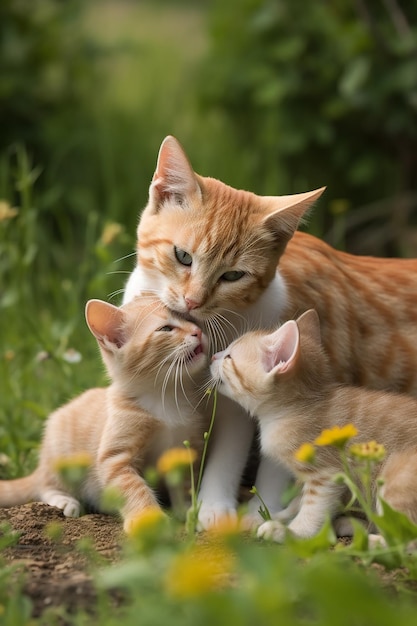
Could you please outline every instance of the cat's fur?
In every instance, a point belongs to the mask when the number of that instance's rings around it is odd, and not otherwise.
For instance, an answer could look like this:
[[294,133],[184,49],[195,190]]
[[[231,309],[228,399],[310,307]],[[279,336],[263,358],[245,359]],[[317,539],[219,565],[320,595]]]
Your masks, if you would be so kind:
[[[36,470],[29,476],[9,481],[0,481],[0,506],[9,507],[37,499],[62,510],[66,516],[79,516],[80,501],[99,510],[103,489],[108,486],[116,487],[125,501],[121,511],[126,531],[135,516],[148,506],[158,506],[157,498],[142,476],[145,467],[154,463],[164,450],[173,446],[182,446],[182,442],[187,438],[196,449],[201,448],[205,426],[204,421],[195,408],[196,401],[195,390],[206,374],[207,354],[207,342],[199,326],[172,313],[153,295],[145,295],[120,308],[98,300],[88,301],[86,308],[86,318],[90,329],[96,338],[111,381],[110,387],[90,389],[50,415],[47,421]],[[75,492],[64,484],[55,466],[56,462],[79,453],[87,453],[91,459],[91,465],[85,479]]]
[[[304,442],[313,442],[323,429],[350,424],[356,426],[358,433],[353,442],[377,441],[385,446],[387,453],[381,472],[384,482],[382,494],[391,506],[407,514],[413,521],[417,523],[417,400],[407,395],[367,389],[338,383],[330,360],[321,345],[319,318],[314,310],[309,310],[296,321],[289,321],[272,333],[258,331],[245,334],[234,342],[224,351],[213,356],[211,371],[220,392],[237,401],[259,421],[262,452],[280,465],[283,465],[303,481],[303,489],[299,511],[287,527],[298,536],[307,537],[317,533],[329,515],[333,516],[337,511],[346,488],[331,479],[342,468],[338,448],[329,446],[317,447],[314,464],[307,464],[296,460],[294,453]],[[283,527],[278,520],[261,524],[257,534],[281,540],[283,536]],[[285,514],[280,513],[277,519],[285,519]]]
[[[197,320],[208,333],[212,352],[222,349],[232,340],[250,328],[274,328],[278,322],[293,318],[309,308],[316,308],[320,316],[323,340],[338,380],[361,385],[417,393],[417,261],[378,259],[352,256],[335,250],[316,238],[296,230],[304,215],[324,189],[290,196],[264,197],[232,188],[217,180],[195,174],[182,148],[173,137],[167,137],[162,144],[147,206],[142,213],[138,228],[137,265],[126,286],[124,303],[144,289],[154,289],[169,308]],[[249,419],[243,422],[241,409],[223,397],[219,406],[212,446],[202,485],[200,517],[202,526],[210,526],[221,514],[234,512],[238,485],[253,434],[253,426]],[[286,481],[282,474],[282,486],[277,486],[276,469],[269,463],[262,462],[258,474],[258,485],[271,510],[279,510],[281,490]]]

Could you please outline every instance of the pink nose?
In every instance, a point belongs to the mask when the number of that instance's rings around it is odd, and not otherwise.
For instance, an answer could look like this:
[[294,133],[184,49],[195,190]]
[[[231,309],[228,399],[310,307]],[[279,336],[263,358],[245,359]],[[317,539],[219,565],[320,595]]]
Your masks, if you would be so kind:
[[201,329],[199,327],[195,326],[193,330],[192,335],[193,336],[197,337],[200,341],[201,339],[202,332]]
[[192,310],[198,308],[200,305],[200,303],[194,300],[189,298],[185,298],[185,302],[188,310]]

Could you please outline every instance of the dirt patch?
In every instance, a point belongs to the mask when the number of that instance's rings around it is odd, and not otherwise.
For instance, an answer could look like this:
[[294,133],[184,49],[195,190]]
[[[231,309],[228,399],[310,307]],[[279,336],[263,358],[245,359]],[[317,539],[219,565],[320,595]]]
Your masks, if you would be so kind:
[[64,607],[72,611],[79,608],[90,609],[95,598],[95,593],[90,571],[92,560],[107,563],[117,560],[119,554],[122,534],[122,524],[116,517],[100,514],[89,514],[79,518],[65,518],[60,510],[41,503],[33,503],[0,510],[0,524],[7,523],[12,529],[20,534],[18,543],[4,550],[2,555],[6,563],[18,564],[24,576],[24,593],[31,599],[33,606],[33,616],[38,616],[50,607]]

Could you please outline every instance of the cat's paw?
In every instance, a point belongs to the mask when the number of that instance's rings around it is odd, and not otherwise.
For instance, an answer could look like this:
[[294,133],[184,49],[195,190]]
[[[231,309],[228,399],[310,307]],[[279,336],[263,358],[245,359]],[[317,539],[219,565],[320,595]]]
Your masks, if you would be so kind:
[[387,544],[385,540],[382,535],[378,534],[370,533],[368,536],[368,545],[369,549],[382,548],[386,548]]
[[74,498],[70,496],[65,494],[56,493],[51,495],[45,500],[46,504],[56,507],[62,510],[63,514],[67,517],[71,517],[75,518],[80,516],[81,508],[79,501]]
[[199,511],[198,522],[197,527],[199,531],[210,529],[223,522],[226,517],[233,520],[237,520],[237,513],[234,504],[227,502],[216,502],[205,505],[203,501]]
[[270,520],[263,523],[258,529],[257,534],[258,538],[260,538],[274,541],[279,543],[283,543],[287,532],[287,528],[280,522],[276,520]]

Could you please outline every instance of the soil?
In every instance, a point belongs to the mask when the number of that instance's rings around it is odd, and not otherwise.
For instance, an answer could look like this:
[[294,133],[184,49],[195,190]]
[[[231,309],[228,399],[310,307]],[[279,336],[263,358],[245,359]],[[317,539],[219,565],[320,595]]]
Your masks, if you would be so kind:
[[5,522],[20,535],[18,542],[0,553],[5,562],[19,565],[18,571],[23,573],[24,579],[23,593],[31,599],[33,617],[37,617],[50,607],[63,607],[72,611],[79,608],[91,610],[95,597],[95,593],[90,572],[91,560],[87,552],[106,563],[117,561],[120,550],[122,531],[122,522],[116,517],[100,514],[90,514],[77,518],[65,518],[59,509],[40,503],[33,503],[0,510],[0,528]]

